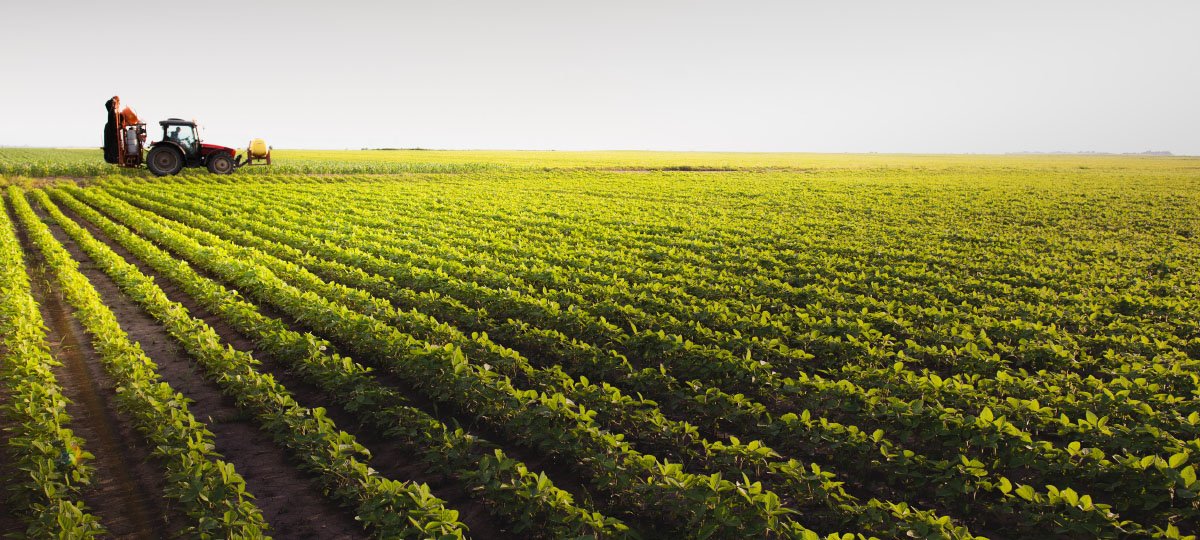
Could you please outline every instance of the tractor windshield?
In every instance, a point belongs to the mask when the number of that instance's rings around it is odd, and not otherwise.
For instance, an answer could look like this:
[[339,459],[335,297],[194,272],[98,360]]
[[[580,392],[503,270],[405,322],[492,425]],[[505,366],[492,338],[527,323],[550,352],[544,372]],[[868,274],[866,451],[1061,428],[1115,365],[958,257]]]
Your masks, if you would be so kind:
[[193,149],[197,140],[193,127],[189,126],[171,126],[166,129],[166,139],[174,141],[178,143],[186,149]]

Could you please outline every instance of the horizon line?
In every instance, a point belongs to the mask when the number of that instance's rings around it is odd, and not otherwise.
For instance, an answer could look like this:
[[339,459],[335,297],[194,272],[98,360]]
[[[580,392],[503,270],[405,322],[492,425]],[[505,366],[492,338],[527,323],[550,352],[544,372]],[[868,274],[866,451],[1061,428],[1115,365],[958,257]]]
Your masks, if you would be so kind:
[[[1200,154],[1177,154],[1169,150],[1145,150],[1138,152],[1096,151],[1092,150],[1068,151],[1050,150],[1046,151],[1032,150],[994,152],[895,151],[823,151],[801,150],[685,150],[617,148],[565,149],[543,148],[453,148],[399,147],[320,148],[313,147],[282,147],[277,150],[294,151],[377,151],[452,152],[628,152],[718,154],[801,154],[824,155],[900,155],[923,156],[1077,156],[1175,157],[1200,157]],[[90,150],[102,150],[102,146],[45,146],[0,144],[0,149],[16,148],[21,149]]]

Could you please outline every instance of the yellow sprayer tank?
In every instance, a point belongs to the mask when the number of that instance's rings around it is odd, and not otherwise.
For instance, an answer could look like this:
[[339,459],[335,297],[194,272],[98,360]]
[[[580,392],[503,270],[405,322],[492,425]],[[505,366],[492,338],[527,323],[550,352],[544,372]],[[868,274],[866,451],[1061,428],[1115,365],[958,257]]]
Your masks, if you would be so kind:
[[254,139],[249,143],[248,153],[250,157],[257,158],[263,158],[267,157],[269,150],[266,142],[262,139]]

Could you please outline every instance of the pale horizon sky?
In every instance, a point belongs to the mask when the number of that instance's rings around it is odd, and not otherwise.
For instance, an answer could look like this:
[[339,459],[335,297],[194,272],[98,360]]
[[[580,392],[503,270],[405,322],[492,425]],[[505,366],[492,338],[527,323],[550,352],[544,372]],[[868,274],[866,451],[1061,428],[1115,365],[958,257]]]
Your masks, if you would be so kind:
[[0,125],[0,146],[101,146],[105,100],[117,94],[147,122],[154,140],[161,134],[156,121],[175,116],[199,121],[205,141],[237,147],[258,136],[278,148],[613,149],[835,152],[994,153],[1029,151],[1170,152],[1200,156],[1200,1],[812,2],[612,1],[268,2],[7,2],[0,10],[0,99],[7,107]]

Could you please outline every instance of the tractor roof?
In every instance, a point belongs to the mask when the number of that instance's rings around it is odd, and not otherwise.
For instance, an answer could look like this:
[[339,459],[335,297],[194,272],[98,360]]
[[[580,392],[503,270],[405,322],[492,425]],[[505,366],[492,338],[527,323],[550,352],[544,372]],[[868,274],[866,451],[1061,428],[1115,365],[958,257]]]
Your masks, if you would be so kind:
[[195,122],[185,120],[177,118],[171,118],[159,122],[161,126],[165,127],[175,125],[196,127]]

